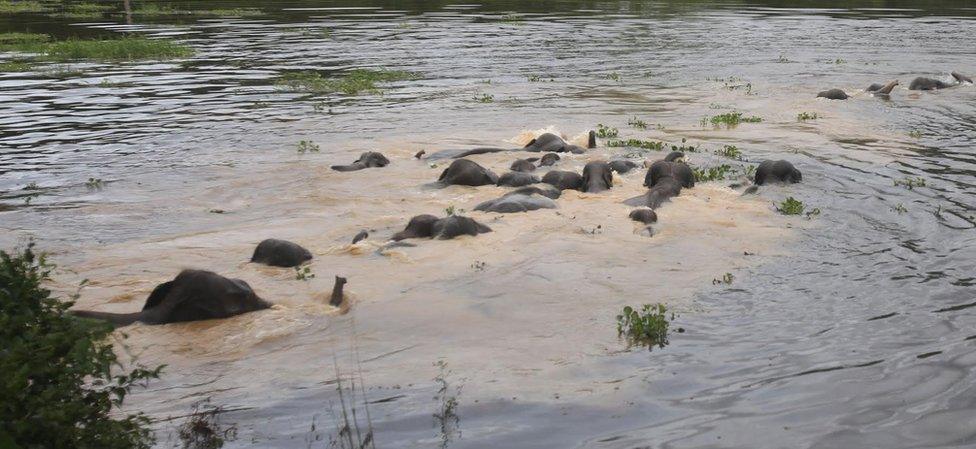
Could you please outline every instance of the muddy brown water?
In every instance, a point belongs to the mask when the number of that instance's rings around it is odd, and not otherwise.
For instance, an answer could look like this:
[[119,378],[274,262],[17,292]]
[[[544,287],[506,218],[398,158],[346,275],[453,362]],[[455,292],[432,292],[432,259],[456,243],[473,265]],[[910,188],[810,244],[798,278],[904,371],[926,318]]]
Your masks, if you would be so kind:
[[[9,249],[33,236],[59,265],[54,288],[65,293],[89,278],[77,307],[122,312],[138,310],[151,288],[189,266],[244,279],[276,306],[270,310],[213,322],[127,327],[127,351],[148,365],[167,364],[163,378],[127,397],[127,407],[156,417],[160,448],[175,445],[174,426],[203,397],[228,409],[221,419],[238,427],[238,437],[224,447],[325,447],[337,428],[337,373],[366,387],[356,398],[361,423],[365,396],[378,447],[700,448],[973,447],[976,433],[976,210],[976,88],[970,85],[932,93],[908,92],[906,85],[918,74],[949,80],[948,71],[976,74],[972,41],[974,9],[965,2],[840,4],[830,2],[682,3],[587,2],[450,4],[445,2],[277,3],[273,6],[233,2],[220,7],[261,7],[265,15],[243,18],[157,18],[128,25],[114,19],[73,22],[28,15],[2,18],[0,31],[44,31],[59,36],[131,33],[184,40],[198,51],[192,59],[157,63],[74,64],[0,75],[0,245]],[[621,136],[700,146],[687,159],[697,167],[754,165],[765,159],[788,159],[803,171],[804,183],[743,197],[724,182],[702,183],[660,209],[654,237],[641,236],[621,201],[642,192],[643,169],[615,177],[613,190],[597,194],[565,192],[556,209],[520,214],[464,213],[492,227],[493,233],[376,252],[412,215],[473,207],[508,190],[496,187],[430,187],[447,163],[414,160],[416,151],[484,145],[514,147],[547,130],[577,141],[600,123],[618,128]],[[416,71],[418,79],[383,85],[383,94],[336,95],[283,92],[272,81],[284,71],[313,69],[333,74],[355,67]],[[669,346],[650,351],[628,347],[617,338],[615,317],[623,306],[660,302],[676,312]],[[246,264],[255,243],[268,236],[300,242],[314,253],[310,281],[297,280],[294,271]],[[580,171],[587,161],[629,156],[639,162],[665,153],[608,147],[602,138],[597,149],[561,160],[555,168]],[[348,174],[328,170],[368,150],[382,151],[393,164]],[[701,118],[735,110],[764,119],[730,128],[700,125]],[[771,206],[791,195],[821,212],[817,217],[783,217]],[[336,274],[348,278],[349,313],[343,314],[326,303]],[[521,152],[471,157],[501,175]],[[862,93],[867,84],[895,79],[902,83],[887,101]],[[814,93],[835,86],[855,95],[845,103],[817,100]],[[728,144],[743,150],[743,162],[712,153]],[[295,144],[304,138],[320,144],[321,152],[298,154]],[[442,427],[445,397],[458,400]],[[919,188],[895,185],[908,177],[926,180]],[[634,116],[648,123],[647,130],[627,125]],[[800,112],[818,113],[817,120],[797,121]],[[89,177],[103,180],[101,188],[85,187]],[[348,244],[364,228],[371,238]],[[712,281],[732,273],[732,285]]]

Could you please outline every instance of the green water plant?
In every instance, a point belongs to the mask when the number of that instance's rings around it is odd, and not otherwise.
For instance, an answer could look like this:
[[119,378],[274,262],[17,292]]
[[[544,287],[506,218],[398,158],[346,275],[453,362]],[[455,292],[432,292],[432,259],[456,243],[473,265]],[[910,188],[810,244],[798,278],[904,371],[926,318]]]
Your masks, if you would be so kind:
[[785,215],[799,215],[803,213],[805,209],[805,205],[800,201],[791,196],[786,198],[783,202],[776,207],[777,211]]
[[660,151],[664,149],[666,145],[664,142],[658,141],[644,140],[631,138],[629,139],[611,139],[606,142],[607,147],[616,147],[639,148],[647,150]]
[[644,121],[639,119],[638,117],[633,117],[628,121],[628,125],[633,127],[637,129],[641,129],[643,130],[648,128],[648,124]]
[[915,138],[917,139],[922,137],[922,132],[918,130],[913,130],[908,133],[909,137]]
[[612,127],[602,124],[597,125],[596,135],[597,137],[606,139],[615,138],[620,134],[617,128]]
[[605,75],[606,79],[614,81],[619,82],[621,78],[619,74],[616,72],[612,72]]
[[704,168],[693,167],[692,171],[695,177],[696,182],[706,182],[726,179],[730,174],[734,173],[733,167],[727,164],[722,164],[722,165]]
[[23,60],[14,60],[10,61],[0,62],[0,73],[28,72],[34,70],[34,65],[31,61]]
[[309,265],[300,266],[294,267],[295,272],[295,276],[297,280],[305,281],[309,281],[315,278],[315,274],[313,273]]
[[701,121],[702,126],[706,126],[709,122],[716,127],[723,124],[729,127],[737,126],[741,123],[758,123],[763,121],[762,117],[754,116],[744,116],[743,113],[736,111],[725,113],[710,117],[704,117]]
[[800,121],[814,120],[819,118],[819,115],[815,112],[812,113],[808,112],[802,112],[797,115],[797,120]]
[[461,208],[457,208],[453,205],[451,205],[446,208],[445,209],[445,213],[447,216],[462,215],[465,213],[465,209]]
[[906,177],[898,181],[897,179],[893,181],[894,186],[903,186],[912,191],[915,187],[926,187],[926,180],[921,177]]
[[731,159],[742,160],[742,152],[736,146],[732,145],[724,145],[722,149],[716,150],[714,152],[715,154]]
[[311,93],[340,93],[352,95],[362,92],[379,93],[378,83],[382,83],[416,79],[416,74],[407,71],[389,70],[355,69],[333,77],[327,77],[316,71],[301,71],[284,73],[275,80],[275,84],[281,89],[289,91]]
[[109,323],[73,317],[68,311],[78,297],[77,292],[66,301],[56,297],[45,287],[55,267],[48,263],[46,256],[35,252],[33,243],[28,243],[25,249],[11,252],[0,251],[0,395],[3,405],[0,409],[0,448],[149,449],[153,444],[149,418],[142,414],[129,414],[122,411],[123,402],[131,390],[159,377],[163,367],[149,368],[120,361],[112,343],[125,338],[125,334],[113,334],[114,328]]
[[50,8],[40,1],[34,0],[0,0],[0,14],[36,13],[45,12]]
[[734,277],[735,276],[730,273],[725,273],[722,278],[717,279],[713,279],[713,282],[712,280],[713,285],[723,284],[730,285],[734,282]]
[[480,96],[481,97],[477,96],[474,97],[474,101],[481,103],[490,103],[494,102],[494,96],[490,94],[485,93]]
[[320,146],[312,141],[310,140],[301,140],[297,145],[297,151],[299,154],[312,153],[312,152],[316,153],[320,152]]
[[627,339],[629,346],[637,345],[646,346],[650,349],[655,345],[662,348],[668,344],[668,332],[670,321],[674,320],[674,312],[669,314],[664,304],[644,304],[639,310],[629,306],[624,307],[621,314],[617,315],[617,325],[618,335]]
[[104,182],[99,178],[90,177],[85,184],[88,189],[93,190],[100,190],[104,186]]
[[140,37],[125,37],[116,39],[88,40],[77,39],[61,41],[50,41],[35,37],[31,40],[9,41],[5,43],[0,38],[0,51],[9,51],[35,53],[39,55],[37,59],[45,61],[65,62],[79,60],[108,61],[126,61],[180,58],[192,56],[194,52],[189,46],[165,39],[152,39]]

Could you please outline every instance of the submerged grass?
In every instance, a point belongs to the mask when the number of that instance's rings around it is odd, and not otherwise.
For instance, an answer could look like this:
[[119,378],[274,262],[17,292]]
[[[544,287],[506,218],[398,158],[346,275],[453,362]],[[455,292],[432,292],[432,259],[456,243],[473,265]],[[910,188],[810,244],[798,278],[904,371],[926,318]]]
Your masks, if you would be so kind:
[[713,125],[718,126],[723,124],[729,127],[735,126],[741,123],[758,123],[763,121],[762,117],[754,116],[744,116],[743,113],[736,111],[731,112],[714,116],[702,118],[701,123],[703,127],[709,123]]
[[417,75],[411,72],[394,70],[380,70],[356,69],[337,77],[326,77],[315,71],[305,71],[285,73],[278,78],[276,83],[280,88],[291,91],[313,93],[328,93],[337,92],[349,95],[357,94],[361,92],[381,92],[376,83],[415,79]]
[[26,72],[34,70],[34,65],[31,61],[18,60],[12,61],[0,62],[0,73]]
[[168,40],[150,39],[139,37],[125,37],[118,39],[94,40],[72,40],[48,42],[46,35],[36,35],[25,33],[8,33],[0,36],[0,51],[8,51],[34,53],[42,55],[39,59],[59,62],[77,60],[122,61],[187,57],[194,53],[191,47]]

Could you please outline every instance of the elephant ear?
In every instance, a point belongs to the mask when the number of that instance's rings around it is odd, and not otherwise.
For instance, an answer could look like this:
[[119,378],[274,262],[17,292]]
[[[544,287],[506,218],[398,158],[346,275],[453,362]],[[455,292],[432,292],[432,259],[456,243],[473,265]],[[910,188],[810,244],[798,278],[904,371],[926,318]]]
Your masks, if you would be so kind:
[[174,281],[169,281],[156,286],[147,299],[142,310],[147,310],[156,307],[162,303],[162,302],[172,289]]
[[448,167],[442,172],[438,179],[438,181],[443,181],[447,176],[450,167]]
[[530,147],[536,143],[537,139],[534,138],[526,144],[523,148],[527,148]]

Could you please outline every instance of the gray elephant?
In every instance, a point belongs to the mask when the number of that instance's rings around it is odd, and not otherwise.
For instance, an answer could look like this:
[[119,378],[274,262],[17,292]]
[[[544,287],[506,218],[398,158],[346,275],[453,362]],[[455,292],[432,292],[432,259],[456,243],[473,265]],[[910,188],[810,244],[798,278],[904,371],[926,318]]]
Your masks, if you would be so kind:
[[547,153],[540,158],[539,165],[540,167],[545,166],[552,166],[561,159],[559,155],[555,153]]
[[247,283],[238,279],[229,279],[209,271],[199,270],[183,270],[173,280],[158,285],[150,294],[140,312],[130,313],[117,313],[86,311],[71,311],[74,316],[108,321],[117,326],[123,326],[138,322],[149,324],[159,324],[225,318],[245,313],[269,308],[270,304],[258,297]]
[[313,258],[312,254],[306,249],[295,243],[283,240],[273,239],[266,239],[259,243],[252,256],[251,262],[281,267],[293,267],[298,266]]
[[[555,152],[553,153],[566,152],[580,154],[585,153],[586,149],[579,146],[570,144],[557,135],[550,133],[545,133],[529,142],[523,149],[524,151],[537,152]],[[596,139],[594,131],[589,131],[588,148],[596,148]]]
[[629,214],[629,218],[632,220],[647,224],[655,223],[658,219],[657,215],[655,211],[649,208],[640,208],[632,210]]
[[754,185],[763,185],[769,183],[776,183],[787,184],[798,183],[802,181],[802,173],[789,162],[785,160],[771,161],[773,160],[766,160],[761,163],[756,170],[754,181]]
[[632,161],[623,159],[617,159],[609,162],[610,168],[614,171],[619,174],[625,174],[638,167],[638,164]]
[[438,180],[441,183],[447,185],[457,185],[478,186],[498,183],[498,177],[495,173],[468,159],[457,159],[451,163],[449,167],[443,171]]
[[506,173],[499,177],[496,185],[500,186],[519,187],[539,183],[540,179],[536,176],[526,173],[513,171]]
[[824,98],[832,100],[845,100],[849,98],[849,95],[841,89],[831,89],[822,91],[817,94],[817,98]]
[[583,177],[577,173],[568,171],[553,170],[549,172],[542,178],[542,182],[545,183],[550,184],[561,190],[565,190],[569,189],[578,190],[583,186]]
[[522,159],[518,159],[512,163],[509,170],[516,172],[530,172],[535,171],[537,167],[529,160]]
[[452,215],[445,218],[438,218],[432,215],[426,215],[413,216],[404,230],[395,234],[391,239],[397,241],[412,238],[450,239],[462,235],[468,235],[475,236],[481,233],[493,232],[490,228],[468,217]]
[[653,163],[646,174],[644,183],[649,189],[645,194],[625,200],[624,203],[631,206],[642,206],[654,209],[660,207],[663,203],[680,194],[682,187],[694,187],[694,174],[688,166],[682,162],[674,162],[662,160]]
[[601,161],[594,161],[586,164],[583,170],[581,190],[585,192],[596,193],[611,189],[613,182],[612,168],[607,162]]
[[340,171],[344,172],[360,170],[365,168],[382,167],[387,166],[390,162],[384,155],[378,152],[366,152],[361,154],[359,158],[356,161],[349,165],[335,165],[331,166],[332,170]]
[[924,77],[917,77],[909,84],[909,90],[935,90],[958,86],[963,83],[968,83],[972,84],[972,80],[970,78],[953,71],[950,75],[954,78],[956,82],[951,84],[940,80]]
[[497,199],[489,200],[476,205],[475,210],[480,211],[503,213],[508,213],[525,212],[545,208],[552,209],[557,207],[555,202],[551,199],[540,194],[534,193],[523,193],[511,192]]

